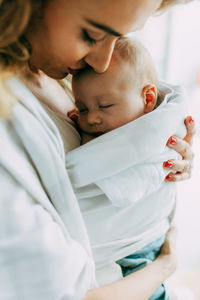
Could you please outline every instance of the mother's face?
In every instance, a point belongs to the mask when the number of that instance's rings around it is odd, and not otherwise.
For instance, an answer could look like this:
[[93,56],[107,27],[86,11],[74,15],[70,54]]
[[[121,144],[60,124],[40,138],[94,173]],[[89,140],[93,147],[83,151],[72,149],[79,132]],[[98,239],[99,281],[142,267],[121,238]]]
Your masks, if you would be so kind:
[[75,73],[77,69],[83,68],[88,64],[94,68],[96,72],[103,72],[108,68],[115,43],[119,36],[138,29],[143,26],[146,20],[161,4],[162,0],[55,0],[49,0],[42,16],[34,19],[33,24],[27,33],[27,37],[31,43],[33,51],[30,60],[30,66],[34,69],[40,69],[53,78],[61,79],[66,76],[68,72]]

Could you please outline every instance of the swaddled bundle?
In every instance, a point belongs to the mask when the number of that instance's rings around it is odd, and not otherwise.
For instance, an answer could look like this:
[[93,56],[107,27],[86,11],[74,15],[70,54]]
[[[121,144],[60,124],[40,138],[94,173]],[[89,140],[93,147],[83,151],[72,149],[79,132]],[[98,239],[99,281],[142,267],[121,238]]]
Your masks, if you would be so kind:
[[[97,269],[137,251],[166,233],[170,225],[176,202],[176,184],[165,182],[166,171],[162,168],[163,161],[177,158],[177,154],[166,146],[166,142],[171,135],[176,134],[183,137],[185,133],[184,119],[187,114],[187,107],[184,93],[180,87],[160,84],[160,99],[161,103],[154,111],[141,117],[134,121],[101,136],[67,154],[66,159],[66,166],[86,223]],[[121,157],[120,162],[116,157]]]

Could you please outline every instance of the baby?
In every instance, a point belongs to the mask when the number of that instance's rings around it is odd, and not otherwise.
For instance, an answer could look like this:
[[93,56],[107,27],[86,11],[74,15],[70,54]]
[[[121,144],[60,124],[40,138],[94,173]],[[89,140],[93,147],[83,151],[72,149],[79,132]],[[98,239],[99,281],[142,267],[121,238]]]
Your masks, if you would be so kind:
[[[66,155],[66,164],[74,189],[77,198],[86,223],[96,265],[97,271],[115,261],[120,265],[124,276],[141,268],[155,259],[164,241],[166,233],[170,226],[171,218],[174,212],[176,196],[176,189],[174,184],[169,184],[164,181],[166,174],[162,167],[162,162],[175,157],[173,152],[164,147],[168,137],[175,132],[176,128],[183,123],[183,118],[186,114],[183,103],[180,99],[182,94],[176,86],[172,88],[165,85],[158,98],[158,81],[155,69],[150,55],[140,42],[126,38],[120,38],[116,44],[110,66],[106,72],[98,74],[93,70],[88,68],[78,73],[72,80],[72,87],[76,108],[67,114],[77,124],[84,146],[78,148]],[[133,163],[129,168],[126,164],[126,160],[123,156],[123,143],[121,144],[122,160],[122,172],[106,178],[101,179],[101,173],[104,168],[110,169],[108,165],[101,166],[100,159],[104,147],[109,147],[108,142],[115,145],[114,139],[135,139],[135,156],[133,152]],[[168,292],[163,284],[152,296],[150,300],[161,299],[169,299]],[[169,113],[172,118],[165,123],[165,114],[169,117]],[[95,168],[91,162],[93,156],[95,160]],[[116,164],[114,157],[112,162]],[[156,135],[155,144],[153,142]]]
[[81,71],[78,75],[73,77],[72,86],[73,93],[75,100],[76,108],[67,115],[76,122],[79,126],[83,144],[96,137],[112,130],[138,118],[147,113],[151,112],[155,107],[157,103],[157,87],[158,81],[155,69],[150,55],[139,41],[134,41],[126,38],[122,38],[117,41],[109,69],[105,73],[97,74],[92,68]]

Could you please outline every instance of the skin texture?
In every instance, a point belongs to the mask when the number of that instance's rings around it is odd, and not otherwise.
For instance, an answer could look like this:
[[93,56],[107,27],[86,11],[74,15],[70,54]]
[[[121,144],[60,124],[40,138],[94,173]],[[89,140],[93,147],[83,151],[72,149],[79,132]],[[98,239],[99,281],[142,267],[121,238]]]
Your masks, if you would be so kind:
[[[142,27],[149,16],[153,14],[160,5],[161,0],[117,0],[119,1],[111,0],[95,0],[91,1],[85,0],[58,0],[56,1],[49,1],[44,11],[33,20],[32,25],[27,32],[27,37],[32,47],[32,54],[30,58],[29,65],[33,71],[41,70],[49,76],[56,79],[64,78],[71,69],[75,70],[83,68],[88,64],[98,72],[103,72],[108,68],[116,40],[119,36],[138,29]],[[97,28],[93,23],[102,24],[110,28],[115,32],[108,33],[105,29]]]
[[156,103],[156,92],[155,92],[148,103],[146,100],[146,96],[152,86],[150,84],[146,90],[144,83],[138,80],[133,66],[121,60],[117,61],[112,58],[109,68],[107,71],[101,74],[96,73],[91,70],[85,72],[81,75],[74,78],[72,86],[76,105],[79,110],[79,115],[77,121],[79,126],[84,133],[90,134],[95,136],[110,131],[136,119],[148,112],[152,111]]

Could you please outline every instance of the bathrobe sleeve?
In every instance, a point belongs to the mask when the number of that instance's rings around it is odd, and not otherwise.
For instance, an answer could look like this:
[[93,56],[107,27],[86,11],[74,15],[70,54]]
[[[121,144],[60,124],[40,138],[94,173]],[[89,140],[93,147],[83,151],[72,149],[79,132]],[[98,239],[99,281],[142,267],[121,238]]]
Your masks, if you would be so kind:
[[89,263],[87,254],[84,250],[78,243],[71,239],[66,240],[61,227],[43,207],[11,176],[4,168],[0,166],[0,220],[1,220],[0,233],[0,298],[14,300],[62,300],[69,300],[82,299],[86,291],[94,286],[91,275],[93,271]]
[[23,84],[17,78],[13,78],[8,82],[10,87],[20,101],[16,103],[12,111],[12,117],[8,120],[0,120],[0,299],[19,300],[82,300],[87,291],[96,286],[94,264],[84,222],[65,167],[63,143],[58,130],[54,123],[48,116],[37,100]]

